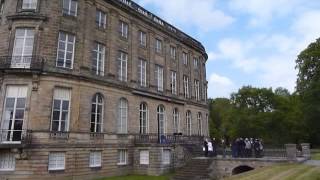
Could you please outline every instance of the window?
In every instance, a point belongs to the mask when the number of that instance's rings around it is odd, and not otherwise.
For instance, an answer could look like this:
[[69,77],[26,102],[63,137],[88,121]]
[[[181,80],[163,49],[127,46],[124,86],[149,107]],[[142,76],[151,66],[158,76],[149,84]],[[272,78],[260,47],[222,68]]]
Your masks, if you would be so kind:
[[91,119],[91,121],[90,132],[95,133],[101,133],[103,130],[103,124],[104,106],[104,102],[103,97],[101,94],[97,94],[93,97],[92,102]]
[[58,50],[57,53],[57,61],[56,66],[59,67],[72,69],[73,67],[74,55],[75,37],[76,36],[63,32],[59,32]]
[[139,31],[139,41],[141,46],[146,47],[147,43],[147,36],[145,32],[141,31]]
[[202,134],[202,115],[200,112],[197,114],[198,128],[198,135],[201,136]]
[[122,150],[118,150],[118,165],[126,165],[127,164],[128,154],[127,150],[125,149],[120,149]]
[[0,0],[0,15],[3,13],[5,0]]
[[163,83],[164,85],[163,76],[163,67],[159,65],[156,65],[155,70],[155,78],[157,89],[157,90],[162,92],[163,90]]
[[207,102],[207,84],[203,84],[205,85],[202,87],[204,87],[203,90],[204,101]]
[[105,56],[105,46],[99,43],[95,43],[94,45],[92,61],[92,69],[95,73],[95,74],[100,76],[104,76],[104,72]]
[[25,117],[26,100],[27,94],[28,89],[27,86],[7,86],[6,91],[5,103],[3,119],[1,129],[1,135],[0,140],[8,142],[20,142],[22,138],[23,125]]
[[180,129],[179,124],[180,124],[179,120],[180,122],[179,118],[180,118],[179,112],[177,108],[174,108],[173,113],[173,132],[175,133],[179,133]]
[[127,80],[127,67],[128,55],[125,53],[121,51],[119,51],[117,64],[117,68],[118,80],[121,81],[126,82]]
[[200,99],[200,84],[199,80],[194,80],[195,95],[195,98],[198,102]]
[[162,53],[162,41],[158,39],[156,39],[156,52],[158,53]]
[[102,152],[100,151],[92,151],[94,152],[90,152],[90,154],[89,167],[93,167],[91,168],[97,167],[101,167],[102,163]]
[[13,50],[12,57],[11,67],[14,68],[30,68],[33,52],[34,38],[34,31],[33,29],[25,28],[18,28],[15,33],[15,37]]
[[158,128],[158,132],[160,137],[165,134],[165,109],[163,105],[159,105],[161,106],[158,106],[157,111],[157,118],[159,127]]
[[191,97],[189,95],[189,80],[188,76],[185,76],[184,74],[183,79],[184,93],[184,97],[187,98]]
[[147,150],[140,150],[140,164],[143,165],[148,165],[149,163],[149,151]]
[[188,111],[186,113],[186,128],[187,126],[186,132],[187,130],[186,134],[190,136],[192,135],[192,120],[191,113],[192,112]]
[[183,52],[182,56],[183,60],[183,64],[186,65],[188,65],[188,54],[184,52]]
[[171,155],[171,150],[167,149],[163,149],[162,154],[162,164],[167,165],[171,164],[170,163]]
[[170,55],[172,59],[176,59],[176,48],[172,46],[170,46]]
[[120,30],[119,33],[120,31],[120,36],[127,39],[128,37],[128,24],[122,21],[120,21],[120,23],[119,27],[120,25],[119,30]]
[[106,29],[106,25],[107,21],[106,19],[107,19],[106,13],[102,12],[101,10],[97,10],[96,13],[96,24],[98,28],[101,28]]
[[140,106],[139,114],[140,120],[140,134],[147,134],[148,132],[148,108],[146,103],[141,103]]
[[199,68],[199,59],[198,58],[194,58],[194,68],[197,69]]
[[33,10],[37,9],[37,1],[39,0],[23,0],[22,3],[22,9],[25,10]]
[[64,170],[65,168],[65,153],[61,152],[51,152],[49,155],[49,162],[48,169],[49,171],[60,170]]
[[0,153],[0,171],[14,171],[15,169],[15,157],[13,153]]
[[210,115],[206,114],[206,126],[205,127],[206,131],[206,135],[210,134],[208,133],[209,123],[209,116]]
[[142,59],[139,59],[138,66],[138,73],[139,83],[141,87],[146,87],[147,85],[146,72],[147,68],[146,70],[147,66],[146,68],[147,64],[147,61]]
[[67,89],[58,88],[54,90],[53,105],[51,130],[56,132],[57,131],[62,132],[66,132],[68,131],[69,123],[69,115],[70,107],[71,91]]
[[73,16],[77,16],[77,11],[78,1],[76,0],[63,0],[63,14],[66,15]]
[[170,82],[171,89],[171,93],[175,95],[177,95],[177,75],[175,71],[171,71],[171,84]]
[[119,101],[118,108],[117,126],[117,132],[120,134],[126,134],[127,132],[127,121],[128,113],[127,115],[128,107],[128,102],[125,98],[121,98]]

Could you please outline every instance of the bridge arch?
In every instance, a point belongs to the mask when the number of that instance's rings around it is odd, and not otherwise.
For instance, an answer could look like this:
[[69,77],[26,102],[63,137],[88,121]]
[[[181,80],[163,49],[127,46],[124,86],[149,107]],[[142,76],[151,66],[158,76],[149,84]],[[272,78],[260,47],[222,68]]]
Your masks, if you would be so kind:
[[249,171],[254,170],[254,168],[250,166],[246,165],[242,165],[238,166],[234,168],[233,167],[232,174],[233,175],[235,175]]

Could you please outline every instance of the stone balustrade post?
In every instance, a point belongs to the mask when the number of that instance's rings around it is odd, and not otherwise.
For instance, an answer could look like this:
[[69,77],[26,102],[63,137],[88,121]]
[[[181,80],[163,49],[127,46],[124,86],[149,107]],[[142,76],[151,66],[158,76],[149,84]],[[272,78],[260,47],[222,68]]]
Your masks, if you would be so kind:
[[311,158],[310,147],[310,143],[301,143],[302,151],[302,156],[307,159],[310,159]]
[[285,144],[287,159],[290,161],[296,161],[296,152],[297,154],[296,144]]

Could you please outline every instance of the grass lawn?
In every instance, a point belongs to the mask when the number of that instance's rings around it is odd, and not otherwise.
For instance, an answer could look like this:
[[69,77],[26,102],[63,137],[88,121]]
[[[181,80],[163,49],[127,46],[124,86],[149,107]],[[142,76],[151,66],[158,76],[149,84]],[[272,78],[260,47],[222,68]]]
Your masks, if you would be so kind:
[[108,178],[98,179],[99,180],[169,180],[169,176],[144,176],[134,175],[130,175],[128,176],[112,177]]
[[320,152],[316,152],[318,153],[312,153],[311,155],[311,159],[314,160],[320,160]]
[[226,179],[229,180],[320,180],[320,167],[311,166],[299,164],[286,164],[282,165],[279,165],[267,167],[262,168],[244,173],[228,178]]

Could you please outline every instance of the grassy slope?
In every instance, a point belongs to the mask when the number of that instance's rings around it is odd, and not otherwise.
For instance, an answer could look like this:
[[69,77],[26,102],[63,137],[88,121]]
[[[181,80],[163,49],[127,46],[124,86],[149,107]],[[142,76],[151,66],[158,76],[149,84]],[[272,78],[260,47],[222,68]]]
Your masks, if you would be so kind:
[[314,160],[320,160],[320,153],[312,153],[311,157],[313,161]]
[[170,179],[166,176],[144,176],[133,175],[129,176],[124,176],[118,177],[114,177],[99,179],[100,180],[168,180]]
[[320,180],[320,167],[308,166],[309,165],[291,164],[285,164],[287,165],[282,165],[267,167],[252,171],[228,178],[227,180]]

